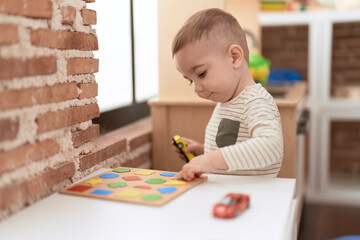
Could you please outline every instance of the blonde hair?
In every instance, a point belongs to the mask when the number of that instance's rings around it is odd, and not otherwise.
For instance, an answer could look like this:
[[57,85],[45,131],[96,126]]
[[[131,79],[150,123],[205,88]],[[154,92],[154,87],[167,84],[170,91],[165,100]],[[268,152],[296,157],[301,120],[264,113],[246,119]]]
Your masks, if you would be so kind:
[[210,33],[216,28],[216,35],[219,40],[223,43],[223,47],[227,49],[230,45],[235,44],[239,45],[243,50],[245,59],[248,63],[249,57],[249,52],[246,40],[245,34],[240,25],[237,21],[231,14],[219,9],[213,8],[200,11],[196,13],[189,18],[178,32],[175,37],[172,44],[172,54],[173,58],[176,53],[187,45],[193,42],[201,39],[204,35],[209,38]]

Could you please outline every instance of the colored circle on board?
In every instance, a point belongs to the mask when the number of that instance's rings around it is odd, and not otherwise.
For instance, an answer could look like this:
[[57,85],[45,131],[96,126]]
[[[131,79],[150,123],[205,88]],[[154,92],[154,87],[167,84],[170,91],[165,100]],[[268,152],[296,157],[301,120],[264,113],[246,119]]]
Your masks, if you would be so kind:
[[104,174],[100,175],[100,179],[101,178],[109,179],[118,177],[120,175],[113,173],[106,173],[108,174]]
[[168,177],[173,177],[177,175],[176,173],[168,172],[164,172],[159,175],[163,176]]
[[131,170],[128,168],[116,168],[118,169],[114,169],[113,172],[122,173],[126,172],[130,172]]
[[176,187],[160,187],[162,188],[157,188],[158,191],[163,194],[167,194],[175,192],[177,189]]
[[160,184],[165,182],[165,180],[161,178],[151,178],[145,181],[148,183],[151,184]]
[[142,198],[142,200],[147,201],[157,201],[162,199],[162,196],[157,194],[147,194],[149,195],[144,195]]
[[126,187],[128,185],[124,182],[114,182],[107,184],[109,187],[114,188],[122,187]]

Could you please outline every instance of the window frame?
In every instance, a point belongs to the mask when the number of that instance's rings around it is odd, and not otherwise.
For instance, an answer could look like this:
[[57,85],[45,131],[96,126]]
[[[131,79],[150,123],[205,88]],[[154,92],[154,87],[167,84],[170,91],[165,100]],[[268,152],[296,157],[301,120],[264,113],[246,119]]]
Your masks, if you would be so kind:
[[94,119],[93,118],[93,123],[100,125],[100,134],[104,134],[113,130],[117,129],[121,127],[129,124],[145,117],[150,116],[150,107],[147,102],[147,100],[143,100],[139,102],[136,101],[136,76],[135,53],[135,45],[134,22],[134,5],[133,0],[129,0],[130,2],[130,20],[131,54],[131,62],[132,84],[132,102],[129,104],[121,106],[120,107],[102,112],[100,112],[100,116]]

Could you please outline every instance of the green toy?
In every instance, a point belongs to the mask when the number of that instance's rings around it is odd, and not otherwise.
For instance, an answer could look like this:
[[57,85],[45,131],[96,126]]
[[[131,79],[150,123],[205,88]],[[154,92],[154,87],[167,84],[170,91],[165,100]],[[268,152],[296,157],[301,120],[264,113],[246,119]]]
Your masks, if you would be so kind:
[[259,82],[265,87],[266,87],[269,74],[270,74],[270,60],[264,58],[261,54],[257,53],[250,53],[249,58],[249,66],[250,72],[252,76],[255,80]]

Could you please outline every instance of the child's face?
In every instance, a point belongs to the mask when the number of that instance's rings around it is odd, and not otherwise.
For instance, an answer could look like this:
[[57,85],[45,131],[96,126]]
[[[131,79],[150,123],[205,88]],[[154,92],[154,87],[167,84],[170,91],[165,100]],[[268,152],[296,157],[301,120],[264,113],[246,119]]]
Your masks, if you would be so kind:
[[193,43],[189,44],[175,54],[173,59],[175,66],[180,73],[183,74],[184,78],[194,85],[194,90],[199,97],[217,102],[226,102],[232,99],[238,94],[239,78],[236,70],[233,64],[233,59],[226,51],[214,50],[214,46],[210,45],[208,40],[202,39]]

